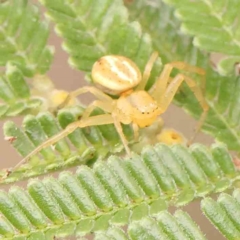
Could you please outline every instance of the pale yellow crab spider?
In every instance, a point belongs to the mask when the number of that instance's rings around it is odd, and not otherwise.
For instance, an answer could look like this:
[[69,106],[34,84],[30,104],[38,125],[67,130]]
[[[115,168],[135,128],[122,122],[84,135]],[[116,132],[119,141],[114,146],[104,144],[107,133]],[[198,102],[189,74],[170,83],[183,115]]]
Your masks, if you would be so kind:
[[[196,132],[200,129],[204,121],[209,108],[207,103],[204,98],[202,88],[190,77],[179,73],[173,78],[169,77],[174,67],[180,70],[186,70],[201,75],[205,79],[205,72],[203,69],[189,65],[183,62],[172,62],[165,65],[160,75],[153,86],[149,91],[145,91],[145,87],[147,83],[153,66],[158,57],[158,53],[154,52],[147,63],[144,71],[142,75],[136,64],[131,60],[123,56],[111,55],[101,57],[93,66],[92,71],[92,78],[96,86],[86,86],[70,93],[62,105],[65,105],[70,100],[81,94],[89,92],[95,96],[97,100],[93,101],[86,109],[80,120],[70,124],[58,134],[44,142],[29,154],[13,168],[13,170],[25,162],[31,157],[39,152],[44,148],[54,144],[71,133],[76,129],[91,126],[110,124],[114,124],[123,144],[127,154],[131,155],[127,140],[123,133],[121,124],[132,124],[135,137],[138,137],[138,128],[143,128],[152,124],[157,118],[160,115],[166,111],[183,81],[188,85],[201,105],[203,112],[199,121]],[[95,108],[99,108],[103,110],[105,114],[93,116],[89,116]],[[116,99],[111,98],[107,93],[120,96]]]

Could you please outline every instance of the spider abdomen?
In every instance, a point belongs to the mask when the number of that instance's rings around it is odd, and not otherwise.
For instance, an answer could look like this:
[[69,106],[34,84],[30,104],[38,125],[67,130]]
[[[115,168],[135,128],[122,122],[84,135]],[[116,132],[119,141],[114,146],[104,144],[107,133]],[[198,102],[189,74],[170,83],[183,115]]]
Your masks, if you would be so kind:
[[109,55],[101,58],[93,65],[92,72],[92,77],[94,82],[104,91],[111,94],[118,95],[138,85],[142,78],[141,73],[139,69],[135,63],[131,60],[125,57],[116,55]]

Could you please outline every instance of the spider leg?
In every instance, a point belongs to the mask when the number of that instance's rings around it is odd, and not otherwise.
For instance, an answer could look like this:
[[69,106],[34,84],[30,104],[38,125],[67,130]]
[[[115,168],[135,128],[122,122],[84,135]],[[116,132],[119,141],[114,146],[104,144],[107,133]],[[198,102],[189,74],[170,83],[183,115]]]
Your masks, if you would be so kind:
[[194,94],[197,99],[203,110],[202,114],[201,115],[197,125],[195,129],[195,132],[192,137],[189,141],[189,145],[193,142],[197,134],[201,128],[207,116],[207,114],[209,110],[209,106],[204,97],[202,89],[199,87],[193,79],[187,76],[183,76],[185,77],[185,81]]
[[70,100],[75,98],[79,95],[89,92],[91,93],[100,100],[103,101],[112,101],[112,98],[108,96],[108,95],[104,93],[100,90],[95,87],[90,86],[86,86],[78,89],[72,92],[70,92],[66,98],[57,108],[60,109],[66,106]]
[[139,128],[137,124],[133,123],[132,126],[134,134],[134,138],[136,142],[137,141],[139,137]]
[[119,135],[126,151],[129,157],[130,155],[131,157],[131,153],[130,150],[128,146],[128,142],[123,132],[121,124],[118,119],[116,115],[114,114],[112,114],[113,119],[114,123],[114,124]]
[[25,163],[34,155],[38,153],[43,149],[54,144],[71,133],[78,128],[82,128],[90,126],[103,125],[115,123],[114,119],[113,119],[112,115],[108,114],[102,114],[104,115],[99,115],[90,117],[86,119],[74,122],[70,124],[63,130],[57,134],[47,140],[37,147],[31,152],[23,159],[9,171],[8,175],[15,170],[20,166]]
[[100,108],[105,111],[110,113],[113,111],[113,107],[111,104],[112,100],[113,101],[111,98],[111,102],[106,102],[101,101],[97,100],[93,101],[85,110],[83,114],[81,119],[83,120],[88,118],[94,110],[94,109],[98,107],[99,108]]
[[146,86],[148,80],[155,61],[156,61],[158,56],[158,52],[153,52],[148,61],[145,67],[143,74],[142,80],[136,88],[136,90],[144,90]]
[[196,128],[195,133],[190,141],[190,143],[193,141],[196,135],[200,129],[205,120],[209,107],[203,95],[202,90],[193,79],[189,77],[182,74],[177,74],[169,84],[166,89],[163,95],[159,95],[159,97],[157,100],[163,112],[165,112],[169,106],[173,99],[178,89],[184,80],[194,94],[197,99],[203,110],[203,112],[199,120],[198,124]]
[[190,72],[195,73],[199,75],[200,75],[201,78],[200,85],[201,88],[203,93],[205,93],[206,81],[206,74],[205,70],[199,67],[193,66],[188,64],[184,62],[171,62],[170,64],[175,68],[179,69],[180,70],[184,70]]
[[165,91],[168,85],[172,80],[170,76],[171,73],[174,67],[175,68],[180,70],[184,70],[186,71],[195,73],[199,75],[200,75],[201,79],[200,83],[202,92],[203,94],[205,91],[206,79],[205,74],[205,70],[201,68],[194,66],[188,64],[184,62],[172,62],[165,65],[162,72],[156,82],[149,91],[154,98],[157,99],[164,94]]
[[[155,83],[149,91],[151,95],[154,99],[158,99],[158,103],[160,100],[159,96],[163,96],[163,95],[167,87],[170,80],[170,75],[173,68],[174,67],[170,64],[165,64],[163,70]],[[171,82],[173,81],[172,79]]]

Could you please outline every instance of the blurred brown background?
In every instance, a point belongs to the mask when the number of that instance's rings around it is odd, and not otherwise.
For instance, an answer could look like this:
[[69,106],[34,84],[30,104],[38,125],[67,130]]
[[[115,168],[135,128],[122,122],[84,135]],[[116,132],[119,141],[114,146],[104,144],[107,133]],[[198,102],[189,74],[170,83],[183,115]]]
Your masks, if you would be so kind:
[[[83,79],[83,75],[80,71],[74,70],[70,68],[67,62],[67,55],[61,48],[61,40],[52,30],[50,38],[49,44],[55,46],[55,56],[54,61],[48,74],[55,84],[57,89],[63,89],[69,91],[73,90],[87,84]],[[181,132],[188,138],[192,136],[196,121],[189,116],[185,114],[183,110],[175,106],[171,106],[168,110],[164,115],[163,118],[165,122],[165,126],[173,128]],[[206,233],[208,239],[223,239],[213,227],[209,223],[201,213],[199,205],[199,201],[195,201],[195,202],[183,208],[189,212],[191,216],[201,227],[202,231]],[[10,143],[4,140],[3,134],[1,130],[0,135],[0,168],[7,168],[15,165],[21,158],[10,145]],[[203,143],[208,146],[212,142],[212,138],[201,133],[197,137],[195,141]],[[88,103],[92,99],[89,95],[85,95],[81,97],[82,103]],[[19,127],[21,124],[21,117],[13,120],[18,123]],[[4,122],[1,122],[1,129]]]

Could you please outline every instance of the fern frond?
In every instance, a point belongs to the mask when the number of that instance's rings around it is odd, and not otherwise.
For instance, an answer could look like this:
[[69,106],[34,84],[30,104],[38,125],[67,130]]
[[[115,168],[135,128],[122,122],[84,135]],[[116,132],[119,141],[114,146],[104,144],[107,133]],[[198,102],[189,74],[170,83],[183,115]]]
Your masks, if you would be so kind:
[[228,194],[224,193],[220,194],[217,201],[215,201],[209,197],[203,200],[202,199],[201,206],[202,210],[206,216],[215,227],[228,239],[239,239],[240,237],[240,225],[239,221],[240,215],[240,191],[239,189],[235,189],[232,195],[232,196]]
[[[91,71],[93,63],[102,56],[110,54],[119,54],[130,58],[137,63],[141,70],[143,69],[152,52],[153,52],[152,41],[148,34],[143,32],[140,25],[137,21],[130,22],[128,18],[128,13],[121,0],[105,0],[100,2],[95,0],[87,1],[66,1],[58,0],[53,2],[52,0],[41,0],[42,4],[47,8],[47,16],[56,23],[55,32],[64,39],[63,48],[70,56],[69,63],[73,67],[88,73]],[[159,58],[153,69],[150,82],[154,81],[161,68],[161,62]]]
[[28,0],[9,0],[0,4],[0,66],[5,66],[9,60],[21,69],[25,76],[30,77],[37,73],[45,74],[49,68],[53,57],[54,49],[52,46],[47,46],[47,42],[49,34],[49,28],[48,23],[40,18],[40,13],[38,7],[32,4],[28,4]]
[[[20,69],[12,63],[8,62],[6,66],[6,71],[0,74],[0,119],[15,117],[20,115],[31,114],[35,115],[42,111],[47,111],[55,112],[57,107],[66,97],[69,93],[67,91],[56,89],[51,79],[44,75],[35,75],[29,84]],[[75,105],[80,103],[76,99],[72,99],[69,104],[69,106]]]
[[175,16],[182,22],[181,27],[181,32],[194,36],[193,45],[201,49],[206,50],[209,52],[215,52],[222,53],[227,56],[223,59],[218,66],[219,71],[223,74],[233,75],[235,64],[240,61],[240,38],[239,15],[240,2],[236,0],[230,0],[228,1],[224,0],[215,2],[207,0],[195,1],[183,0],[185,1],[171,0],[162,0],[168,4],[175,7]]
[[130,237],[129,239],[187,239],[195,239],[202,240],[206,239],[199,229],[192,220],[189,215],[181,210],[177,210],[173,217],[168,211],[163,211],[157,214],[152,217],[143,218],[142,220],[131,223],[128,228],[128,233]]
[[[56,234],[60,231],[66,234],[86,235],[93,231],[106,231],[110,225],[122,226],[152,215],[156,216],[165,232],[172,234],[165,217],[170,221],[173,217],[167,213],[160,213],[171,205],[178,206],[184,205],[198,197],[202,197],[213,192],[220,192],[237,184],[239,175],[226,148],[221,145],[213,145],[211,150],[201,145],[194,145],[189,149],[179,145],[169,146],[158,144],[154,147],[148,147],[144,149],[141,155],[134,154],[132,158],[124,161],[120,157],[112,156],[105,162],[98,161],[92,169],[86,166],[81,166],[74,175],[72,172],[61,172],[58,179],[49,176],[43,180],[34,179],[30,180],[27,191],[23,191],[20,187],[14,186],[10,188],[9,194],[3,191],[0,192],[0,211],[3,217],[1,226],[5,226],[5,232],[9,235],[13,233],[12,229],[17,229],[22,234],[28,236],[32,234]],[[180,232],[185,235],[185,228],[190,235],[191,229],[186,216],[178,214],[172,223]]]
[[127,234],[119,227],[113,226],[103,233],[104,232],[96,232],[95,235],[94,240],[107,239],[125,240],[130,239],[156,239],[154,240],[161,239],[191,239],[202,240],[206,239],[203,234],[192,220],[188,214],[178,209],[173,216],[168,211],[163,211],[155,215],[153,214],[152,216],[146,217],[138,221],[135,221],[129,224]]
[[[229,149],[239,151],[240,147],[240,132],[238,127],[240,114],[239,101],[239,96],[238,92],[240,81],[240,77],[226,77],[220,76],[215,72],[211,68],[208,55],[204,54],[192,45],[192,38],[182,35],[179,30],[181,24],[174,16],[173,8],[166,5],[160,1],[155,3],[154,5],[148,5],[146,1],[142,0],[143,1],[134,1],[134,4],[129,6],[129,12],[132,20],[136,18],[138,19],[143,27],[144,31],[148,32],[154,41],[154,47],[160,52],[162,60],[165,63],[173,61],[184,61],[203,68],[207,71],[206,90],[205,97],[209,105],[210,109],[206,120],[203,127],[203,131],[210,134],[219,141],[227,144]],[[196,119],[199,119],[202,110],[192,92],[184,84],[175,98],[177,104],[181,106]],[[192,77],[197,79],[197,75]]]
[[14,65],[9,62],[6,66],[6,71],[7,72],[0,74],[0,99],[3,101],[0,104],[0,119],[8,117],[13,117],[24,114],[32,112],[37,112],[37,111],[43,103],[41,99],[30,95],[30,90],[28,85],[21,71]]
[[[49,147],[44,149],[40,152],[40,157],[34,156],[28,164],[24,165],[22,169],[12,174],[7,180],[9,182],[15,181],[24,178],[28,178],[71,166],[74,166],[78,164],[84,164],[90,161],[90,159],[92,164],[97,158],[104,158],[108,154],[122,151],[123,147],[119,138],[119,136],[113,125],[105,125],[107,126],[90,127],[86,129],[78,129],[68,136],[71,143],[70,146],[64,139],[59,141],[54,148]],[[21,156],[25,156],[32,151],[39,145],[50,137],[58,133],[68,125],[73,122],[77,121],[82,115],[84,108],[80,105],[63,109],[58,113],[58,117],[56,118],[49,112],[42,112],[35,116],[29,115],[24,118],[22,129],[16,126],[15,122],[9,121],[4,124],[4,134],[6,139],[15,139],[11,143]],[[130,141],[133,137],[132,129],[128,126],[124,126],[124,132]],[[2,175],[5,173],[2,170]]]

